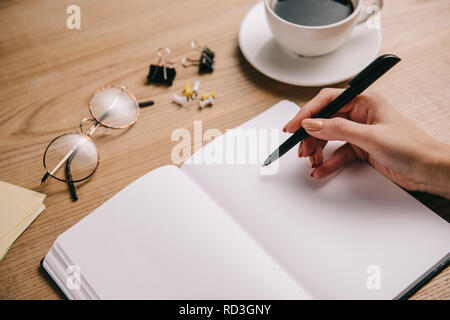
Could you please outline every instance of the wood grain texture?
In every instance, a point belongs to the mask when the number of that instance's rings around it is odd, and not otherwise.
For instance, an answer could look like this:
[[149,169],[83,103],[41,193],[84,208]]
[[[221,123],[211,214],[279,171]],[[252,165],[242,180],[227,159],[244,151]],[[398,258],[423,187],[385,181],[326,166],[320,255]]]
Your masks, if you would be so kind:
[[[281,99],[290,99],[304,105],[321,88],[300,88],[279,83],[264,76],[250,66],[240,53],[237,42],[238,29],[245,12],[257,1],[225,0],[151,0],[77,0],[82,16],[81,30],[68,30],[65,24],[67,7],[73,1],[35,0],[1,0],[0,8],[0,179],[47,194],[46,209],[16,242],[0,264],[0,299],[52,299],[61,297],[37,267],[58,236],[127,185],[149,171],[171,162],[170,153],[175,143],[170,140],[173,129],[184,127],[192,131],[194,120],[203,120],[203,128],[232,128],[262,112]],[[382,18],[383,36],[382,53],[397,53],[404,61],[370,89],[383,93],[408,118],[435,138],[450,143],[450,66],[450,2],[446,0],[416,0],[402,1],[386,0]],[[91,93],[103,84],[125,84],[140,99],[152,97],[157,104],[144,110],[136,125],[128,131],[120,132],[103,129],[94,139],[100,152],[101,162],[99,169],[89,182],[78,187],[79,201],[72,204],[65,184],[52,180],[42,187],[38,184],[44,171],[42,164],[43,151],[50,140],[59,134],[76,130],[81,119],[88,116],[87,104]],[[193,55],[188,43],[194,39],[206,44],[217,52],[216,69],[213,74],[199,77],[205,90],[214,90],[222,96],[214,107],[199,111],[196,107],[180,108],[170,102],[172,94],[180,92],[183,84],[199,78],[195,69],[180,68],[180,58]],[[171,59],[178,63],[178,75],[172,88],[144,85],[149,64],[156,62],[155,50],[160,47],[170,47],[173,53]],[[413,296],[419,299],[450,299],[450,269],[448,268]],[[414,194],[420,201],[448,219],[450,203],[442,198],[420,194]]]

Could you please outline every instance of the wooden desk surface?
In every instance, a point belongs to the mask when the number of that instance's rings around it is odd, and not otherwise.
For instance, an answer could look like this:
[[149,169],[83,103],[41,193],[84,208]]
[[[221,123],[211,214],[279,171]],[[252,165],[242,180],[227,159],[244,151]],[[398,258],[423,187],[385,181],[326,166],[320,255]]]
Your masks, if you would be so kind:
[[[320,88],[300,88],[282,84],[265,77],[249,65],[238,50],[237,36],[240,22],[246,12],[256,1],[152,0],[113,0],[105,1],[79,0],[75,3],[81,7],[81,30],[67,30],[66,25],[66,7],[74,2],[46,0],[25,1],[2,0],[0,7],[0,179],[47,194],[46,209],[16,242],[0,264],[0,299],[52,299],[60,297],[55,289],[38,270],[39,263],[48,251],[56,237],[134,180],[151,170],[171,162],[170,153],[175,143],[170,141],[171,132],[176,128],[184,127],[193,130],[193,120],[203,120],[203,128],[232,128],[262,112],[281,99],[291,99],[302,105],[316,94]],[[386,0],[382,18],[383,42],[381,53],[395,53],[404,59],[402,63],[373,86],[373,90],[384,93],[402,113],[435,138],[450,143],[450,66],[450,2],[446,0],[406,1]],[[124,84],[139,98],[151,97],[157,104],[144,110],[136,125],[124,133],[104,131],[94,137],[102,159],[99,169],[89,182],[78,187],[80,200],[76,203],[71,202],[66,185],[51,179],[43,188],[39,184],[44,169],[42,165],[43,151],[50,140],[61,133],[75,131],[81,119],[88,116],[87,100],[95,89],[107,83]],[[215,90],[223,96],[215,106],[201,111],[194,107],[180,108],[170,102],[173,94],[181,91],[182,85],[200,78],[204,89]],[[156,63],[156,50],[160,47],[170,47],[173,53],[171,59],[178,63],[178,75],[172,88],[144,85],[149,63]],[[211,75],[198,76],[195,68],[185,69],[180,66],[181,57],[193,55],[188,43],[194,39],[213,48],[217,54],[216,71]],[[448,268],[413,296],[421,299],[450,298],[450,269]],[[450,206],[448,201],[438,197],[415,193],[418,198],[436,212],[449,218]]]

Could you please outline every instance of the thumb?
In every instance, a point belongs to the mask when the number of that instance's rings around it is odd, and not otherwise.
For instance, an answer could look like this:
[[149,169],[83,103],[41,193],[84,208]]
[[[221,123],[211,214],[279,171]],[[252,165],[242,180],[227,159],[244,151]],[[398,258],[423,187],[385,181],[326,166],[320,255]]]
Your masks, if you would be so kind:
[[337,118],[326,119],[316,118],[304,119],[302,122],[302,126],[310,135],[323,140],[335,140],[346,141],[365,149],[369,142],[369,139],[374,136],[370,134],[371,126],[354,122],[343,118],[335,117]]

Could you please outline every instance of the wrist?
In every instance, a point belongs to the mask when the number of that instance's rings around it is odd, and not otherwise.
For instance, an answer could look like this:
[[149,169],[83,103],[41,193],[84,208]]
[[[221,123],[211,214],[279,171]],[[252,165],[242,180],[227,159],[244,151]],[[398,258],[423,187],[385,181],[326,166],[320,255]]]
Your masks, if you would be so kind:
[[442,196],[450,199],[450,145],[441,142],[437,142],[431,146],[430,150],[424,158],[425,180],[424,191]]

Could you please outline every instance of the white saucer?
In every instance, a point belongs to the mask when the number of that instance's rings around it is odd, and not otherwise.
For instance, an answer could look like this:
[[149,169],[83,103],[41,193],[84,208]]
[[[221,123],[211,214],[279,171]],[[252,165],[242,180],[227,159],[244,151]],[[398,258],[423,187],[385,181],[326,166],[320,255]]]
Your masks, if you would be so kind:
[[353,77],[374,60],[380,50],[382,37],[380,29],[370,29],[364,24],[355,28],[351,36],[342,47],[328,55],[310,58],[298,56],[281,48],[274,40],[266,19],[263,0],[250,9],[242,21],[239,32],[239,45],[243,54],[250,64],[265,75],[276,80],[292,85],[307,86],[324,86],[345,81]]

